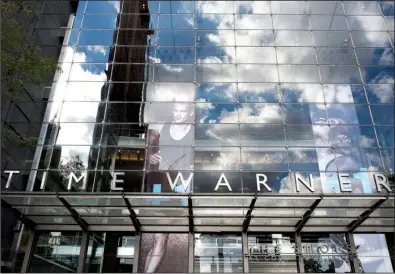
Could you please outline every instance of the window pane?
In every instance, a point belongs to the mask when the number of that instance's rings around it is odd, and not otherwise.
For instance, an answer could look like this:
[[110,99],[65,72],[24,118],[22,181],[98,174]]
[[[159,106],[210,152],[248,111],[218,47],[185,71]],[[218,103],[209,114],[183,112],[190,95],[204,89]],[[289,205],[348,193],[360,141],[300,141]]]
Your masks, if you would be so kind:
[[216,273],[232,272],[241,273],[243,272],[243,254],[242,249],[241,236],[231,235],[196,234],[195,236],[194,267],[194,272],[201,273],[207,272]]

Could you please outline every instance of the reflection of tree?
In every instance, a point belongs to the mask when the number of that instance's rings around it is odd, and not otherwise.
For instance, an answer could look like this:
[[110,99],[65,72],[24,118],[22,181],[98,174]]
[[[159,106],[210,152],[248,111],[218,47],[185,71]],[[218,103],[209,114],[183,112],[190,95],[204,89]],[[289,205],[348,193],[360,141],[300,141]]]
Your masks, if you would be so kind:
[[69,177],[71,172],[73,172],[76,177],[79,178],[83,173],[86,169],[86,167],[78,154],[74,156],[68,157],[62,157],[60,161],[59,168],[59,174],[61,177],[63,184],[67,185]]
[[62,157],[61,161],[59,165],[60,172],[63,177],[67,178],[72,170],[76,176],[80,176],[85,169],[86,168],[82,160],[81,160],[79,155],[75,155],[77,156],[67,157]]

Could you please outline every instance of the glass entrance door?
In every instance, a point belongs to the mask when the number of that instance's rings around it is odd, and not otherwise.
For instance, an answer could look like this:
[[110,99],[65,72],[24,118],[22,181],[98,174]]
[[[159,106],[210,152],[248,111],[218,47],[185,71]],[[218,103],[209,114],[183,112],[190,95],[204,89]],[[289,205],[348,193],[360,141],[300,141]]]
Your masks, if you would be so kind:
[[95,240],[91,239],[90,240],[87,259],[85,267],[85,272],[96,273],[132,273],[134,264],[134,252],[136,244],[136,238],[132,233],[118,232],[107,232],[103,234],[104,242],[104,246],[95,242]]

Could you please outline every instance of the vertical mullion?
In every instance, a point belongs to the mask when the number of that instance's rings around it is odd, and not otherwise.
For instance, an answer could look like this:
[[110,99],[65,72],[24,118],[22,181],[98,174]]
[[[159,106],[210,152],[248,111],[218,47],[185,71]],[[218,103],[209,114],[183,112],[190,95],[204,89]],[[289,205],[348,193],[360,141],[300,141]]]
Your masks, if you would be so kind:
[[37,232],[34,230],[30,231],[29,232],[29,237],[28,242],[25,249],[25,254],[22,265],[21,272],[22,273],[27,273],[30,265],[31,259],[33,255],[35,247],[37,236]]
[[249,256],[248,241],[248,237],[247,233],[242,232],[242,247],[243,265],[243,272],[245,273],[249,273]]
[[360,268],[357,255],[355,243],[353,235],[353,233],[346,233],[346,240],[349,248],[348,253],[350,260],[351,268],[354,273],[360,273]]
[[295,256],[296,254],[297,269],[299,273],[305,273],[303,256],[302,251],[302,247],[301,234],[296,232],[297,233],[294,233],[296,249]]
[[136,239],[134,250],[133,265],[133,273],[138,273],[139,259],[140,252],[141,238],[141,233],[137,233],[135,237]]
[[188,236],[188,273],[193,273],[194,271],[194,235],[193,233],[189,233]]
[[85,265],[87,254],[89,243],[89,236],[88,232],[84,231],[82,235],[82,238],[80,247],[80,251],[78,261],[77,269],[77,273],[83,273],[85,268]]

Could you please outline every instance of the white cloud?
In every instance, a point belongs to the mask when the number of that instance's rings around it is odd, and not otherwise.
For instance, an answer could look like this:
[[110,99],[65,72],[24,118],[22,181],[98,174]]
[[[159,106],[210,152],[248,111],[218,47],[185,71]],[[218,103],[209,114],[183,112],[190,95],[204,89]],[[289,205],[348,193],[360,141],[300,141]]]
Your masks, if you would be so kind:
[[104,46],[96,45],[90,45],[87,47],[88,51],[91,51],[102,54],[104,56],[106,53],[106,48]]
[[[81,52],[75,52],[73,48],[69,47],[62,48],[62,56],[68,61],[72,55],[79,63],[74,63],[71,67],[71,63],[60,63],[61,71],[57,72],[54,78],[55,80],[51,89],[51,98],[52,104],[49,104],[47,108],[46,122],[56,122],[59,128],[59,132],[55,144],[58,145],[66,144],[73,145],[89,145],[92,143],[93,133],[95,128],[94,124],[78,123],[71,123],[67,124],[58,122],[91,121],[95,121],[98,111],[99,102],[75,103],[69,101],[72,100],[100,101],[103,83],[107,78],[104,72],[96,74],[88,70],[83,67],[87,57],[85,53]],[[85,166],[87,166],[89,157],[90,147],[76,146],[62,146],[61,157],[67,159],[79,155]],[[72,75],[77,75],[86,82],[67,82]],[[65,102],[63,100],[70,100]]]
[[108,1],[114,8],[116,11],[117,12],[119,13],[120,11],[120,2],[119,0],[115,0],[113,1]]

